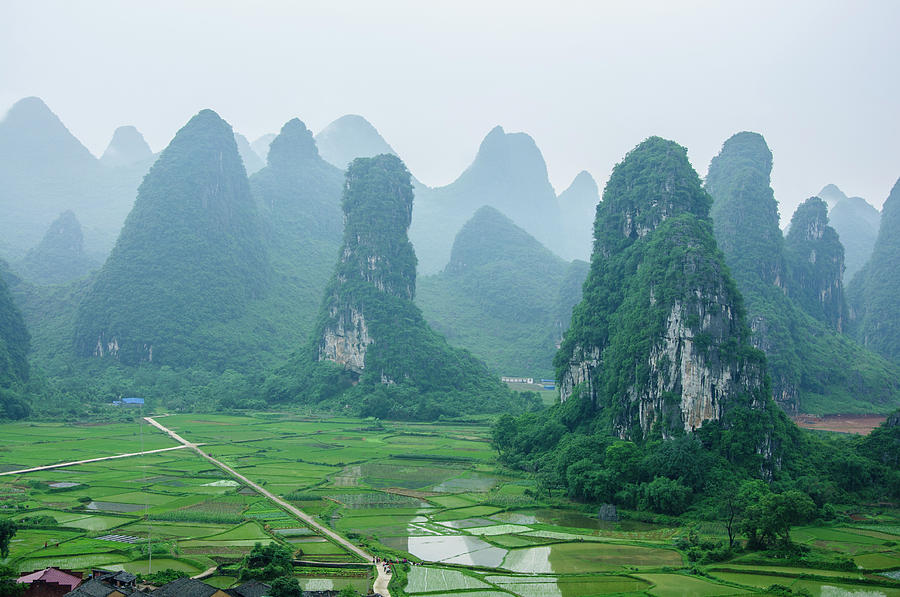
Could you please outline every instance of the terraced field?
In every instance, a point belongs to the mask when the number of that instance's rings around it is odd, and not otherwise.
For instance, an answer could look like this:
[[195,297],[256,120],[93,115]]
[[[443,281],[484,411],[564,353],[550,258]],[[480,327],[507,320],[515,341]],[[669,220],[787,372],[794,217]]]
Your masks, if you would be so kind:
[[[822,569],[761,564],[750,554],[703,568],[704,576],[688,573],[691,564],[673,545],[686,528],[625,520],[611,524],[574,509],[550,508],[533,498],[530,478],[497,468],[486,425],[385,424],[346,418],[305,418],[278,415],[238,416],[179,415],[162,418],[166,426],[249,478],[384,558],[417,562],[411,566],[399,566],[392,595],[475,597],[510,596],[543,597],[621,594],[716,596],[765,593],[772,584],[806,590],[813,595],[898,595],[900,584],[881,574],[900,568],[900,524],[892,510],[854,524],[797,528],[793,539],[815,551],[851,556],[857,570]],[[332,564],[353,561],[353,556],[186,450],[0,478],[0,501],[17,519],[41,514],[55,518],[53,528],[27,528],[16,535],[10,560],[23,571],[52,563],[76,568],[96,565],[146,572],[146,542],[154,546],[154,568],[171,567],[192,573],[239,560],[257,541],[278,541],[290,546],[299,560]],[[100,452],[132,451],[135,429],[117,425],[62,429],[44,425],[40,431],[89,458],[92,444]],[[298,566],[295,571],[309,588],[353,586],[364,593],[371,579],[333,574]],[[13,425],[9,443],[0,425],[0,463],[38,464],[20,438],[28,433],[28,425]],[[169,447],[168,439],[144,429],[146,447]],[[99,536],[113,534],[141,539],[137,544],[105,541]],[[236,581],[226,570],[212,579],[225,588]],[[704,525],[706,535],[721,533],[715,525]],[[43,453],[53,452],[50,440]]]

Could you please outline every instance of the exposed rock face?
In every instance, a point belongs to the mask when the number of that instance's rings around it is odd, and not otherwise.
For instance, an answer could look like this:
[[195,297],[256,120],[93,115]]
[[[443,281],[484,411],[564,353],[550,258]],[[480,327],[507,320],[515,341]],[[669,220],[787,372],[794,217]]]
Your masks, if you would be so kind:
[[73,212],[67,211],[61,214],[51,225],[40,244],[29,252],[17,268],[25,278],[39,284],[59,284],[85,276],[90,270],[99,265],[85,255],[81,225]]
[[900,363],[900,294],[900,219],[900,180],[897,180],[883,206],[879,233],[871,258],[864,268],[855,276],[848,291],[855,335],[860,342],[892,361]]
[[399,158],[386,154],[372,158],[364,158],[354,161],[348,170],[343,204],[345,225],[344,238],[336,273],[326,294],[324,309],[327,319],[319,334],[318,360],[331,360],[359,373],[365,369],[367,349],[374,341],[369,331],[365,301],[352,290],[361,284],[375,288],[378,292],[403,301],[412,301],[415,293],[416,259],[406,233],[411,220],[413,194],[408,173]]
[[367,348],[373,341],[369,333],[364,316],[361,311],[351,307],[339,314],[337,307],[328,312],[334,320],[333,325],[325,328],[318,355],[319,360],[329,360],[342,365],[346,368],[357,373],[362,373],[365,368],[365,356]]
[[116,129],[110,142],[100,159],[101,164],[108,167],[118,167],[127,166],[152,158],[153,152],[140,132],[133,126],[121,126]]
[[[801,376],[795,365],[799,357],[788,321],[792,307],[785,295],[786,262],[783,236],[779,224],[778,206],[770,182],[772,154],[761,134],[741,131],[725,141],[720,153],[711,162],[704,186],[714,200],[711,212],[716,240],[746,301],[753,345],[766,353],[772,382],[772,390],[776,402],[789,413],[799,409]],[[779,317],[772,317],[772,311],[779,313]]]
[[776,202],[769,181],[773,156],[759,134],[737,133],[724,143],[722,151],[710,164],[706,187],[714,199],[712,211],[716,240],[745,301],[754,346],[765,352],[775,400],[786,412],[844,412],[866,408],[882,410],[897,400],[897,370],[890,364],[838,332],[837,327],[845,328],[847,319],[842,316],[837,287],[840,269],[840,244],[825,223],[821,203],[812,202],[800,213],[802,222],[793,231],[789,249],[780,229]]
[[[386,154],[370,158],[357,158],[348,167],[342,204],[345,224],[343,243],[333,277],[326,290],[310,353],[313,361],[331,361],[356,374],[358,384],[351,392],[365,401],[386,399],[399,410],[394,416],[409,416],[439,395],[439,412],[494,412],[511,406],[513,396],[497,377],[490,375],[486,366],[467,352],[452,347],[429,327],[413,301],[416,291],[416,258],[407,236],[412,211],[413,189],[409,173],[399,158]],[[386,404],[365,412],[389,412]]]
[[592,223],[595,217],[596,207],[600,199],[598,186],[592,176],[586,171],[582,171],[575,178],[569,187],[558,196],[558,200],[561,217],[561,229],[559,233],[565,246],[564,258],[588,260],[592,250],[593,236]]
[[839,332],[843,329],[846,312],[843,288],[844,250],[837,233],[828,223],[827,205],[819,197],[812,197],[799,206],[792,218],[790,229],[785,242],[786,253],[790,269],[790,282],[787,293],[794,298],[808,314],[826,323]]
[[573,321],[556,359],[561,401],[576,395],[589,398],[619,437],[639,440],[657,434],[668,437],[699,429],[706,421],[724,419],[729,410],[738,406],[767,411],[764,358],[749,346],[749,330],[745,321],[740,297],[717,250],[708,215],[710,202],[686,156],[685,148],[654,136],[633,149],[614,170],[597,211],[595,253],[581,303],[574,310]]
[[127,364],[147,362],[184,366],[211,357],[216,348],[194,335],[205,326],[227,321],[243,314],[249,302],[265,294],[269,277],[269,266],[262,242],[259,219],[231,127],[210,109],[195,115],[175,136],[144,179],[133,208],[113,250],[78,310],[75,326],[75,350],[81,356],[111,357]]

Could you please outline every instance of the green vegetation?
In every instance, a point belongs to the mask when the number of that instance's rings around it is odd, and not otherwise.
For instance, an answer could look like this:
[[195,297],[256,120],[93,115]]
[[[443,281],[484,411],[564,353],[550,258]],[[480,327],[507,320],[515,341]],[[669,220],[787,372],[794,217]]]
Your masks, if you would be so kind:
[[819,197],[811,197],[799,206],[792,217],[789,231],[785,240],[785,253],[789,275],[786,287],[788,293],[806,313],[840,332],[847,318],[847,310],[844,300],[842,279],[844,266],[844,250],[837,233],[828,223],[827,206]]
[[[785,294],[791,274],[788,267],[775,198],[770,183],[772,156],[762,135],[742,131],[724,143],[721,153],[712,160],[704,186],[714,199],[711,212],[716,239],[745,302],[749,321],[753,330],[752,341],[755,347],[765,352],[775,400],[787,411],[819,414],[887,412],[896,408],[900,389],[897,383],[900,373],[895,366],[810,315],[793,299]],[[803,236],[807,231],[801,225],[795,233]],[[821,308],[809,306],[813,312],[824,312]],[[836,289],[831,295],[840,303]],[[800,249],[800,242],[790,244]],[[798,255],[793,263],[803,261]],[[836,250],[832,243],[831,258]],[[804,291],[792,293],[805,296]]]
[[20,312],[14,303],[6,281],[6,264],[0,260],[0,418],[19,419],[27,416],[31,410],[25,395],[25,387],[31,375],[27,357],[30,341],[30,336]]
[[82,356],[105,356],[131,365],[146,362],[183,366],[210,360],[227,348],[210,343],[204,327],[241,315],[251,299],[265,294],[269,266],[260,239],[258,217],[230,126],[210,110],[203,110],[181,129],[146,176],[116,246],[79,307],[75,325],[75,349]]
[[896,232],[900,223],[900,180],[898,180],[883,206],[880,229],[871,258],[866,265],[854,278],[848,291],[851,310],[853,331],[857,339],[864,345],[896,363],[900,362],[900,303],[897,299],[897,293],[900,288],[900,278],[897,273],[900,266],[900,240]]
[[85,254],[81,225],[73,212],[67,209],[50,226],[40,244],[28,252],[23,260],[17,264],[16,268],[28,280],[38,284],[59,284],[83,277],[99,265]]
[[416,258],[406,233],[411,218],[413,194],[408,171],[399,159],[388,154],[372,158],[357,158],[348,169],[343,204],[345,218],[344,241],[336,269],[325,295],[310,347],[267,381],[268,399],[276,402],[291,401],[316,402],[328,399],[356,406],[361,414],[393,419],[433,419],[475,412],[519,411],[538,402],[535,397],[520,397],[508,391],[484,365],[467,352],[453,348],[427,325],[414,301],[416,278]]
[[17,526],[13,520],[5,518],[0,520],[0,558],[5,559],[9,556],[9,546],[10,542],[18,530]]
[[455,344],[468,348],[498,375],[551,377],[552,359],[562,332],[569,324],[572,306],[578,302],[587,267],[585,262],[566,263],[494,208],[484,207],[476,212],[457,235],[449,263],[442,273],[419,279],[416,299],[430,325]]
[[[595,251],[581,301],[573,311],[572,324],[554,361],[564,403],[547,419],[561,421],[559,430],[534,447],[552,446],[566,430],[589,430],[595,417],[599,421],[594,428],[625,438],[671,437],[711,423],[729,431],[719,439],[730,443],[740,436],[745,445],[718,446],[732,454],[730,459],[749,469],[766,467],[757,448],[779,423],[766,394],[763,356],[751,348],[740,297],[715,246],[708,215],[710,200],[686,157],[685,148],[657,137],[642,142],[615,167],[597,211],[595,226]],[[718,388],[700,388],[695,395],[682,395],[684,365],[671,359],[690,359]],[[711,409],[699,413],[703,403],[710,403]]]
[[[844,483],[862,483],[860,498],[814,476],[802,481],[816,504],[813,522],[791,510],[793,491],[783,479],[768,485],[752,481],[697,501],[679,518],[632,510],[619,503],[619,522],[599,521],[592,507],[564,497],[556,487],[548,500],[539,488],[539,475],[498,468],[487,424],[385,422],[376,426],[373,420],[261,414],[246,416],[182,414],[164,418],[166,425],[207,451],[381,557],[425,562],[424,566],[393,565],[401,588],[395,594],[562,595],[567,597],[634,592],[677,594],[690,590],[749,594],[776,583],[797,588],[825,585],[890,592],[897,589],[896,581],[862,573],[896,567],[900,527],[896,508],[844,505],[854,501],[880,501],[877,493],[869,490],[868,471],[843,469]],[[10,562],[24,572],[44,566],[120,566],[147,575],[145,541],[149,532],[154,546],[154,571],[170,569],[193,575],[217,564],[222,567],[215,581],[225,587],[237,584],[244,559],[270,551],[282,556],[261,559],[251,569],[262,570],[286,554],[303,552],[300,559],[324,562],[352,562],[358,560],[257,495],[221,483],[223,474],[188,449],[0,478],[0,494],[20,517],[51,516],[65,526],[98,515],[82,507],[81,496],[111,501],[147,497],[151,511],[104,516],[119,521],[112,531],[86,532],[72,526],[19,530],[11,544]],[[110,450],[126,441],[123,425],[62,426],[40,426],[48,443]],[[646,454],[665,462],[686,487],[696,482],[711,487],[708,461],[686,447],[690,436],[657,445]],[[363,593],[372,585],[369,569],[339,571],[297,566],[290,573],[305,590],[350,588]],[[31,446],[20,439],[36,433],[27,423],[9,423],[0,430],[1,462],[25,462]],[[166,511],[221,511],[237,507],[244,523],[165,522],[159,519]],[[773,547],[750,550],[747,520],[775,529]],[[727,505],[727,496],[754,496],[737,504],[734,545],[729,550],[726,523],[719,511]],[[102,540],[107,532],[141,539],[138,545]],[[61,491],[49,486],[60,478],[81,484]],[[626,452],[618,451],[609,457],[634,467]],[[835,445],[866,443],[862,438],[840,438]],[[144,439],[167,440],[163,434],[145,430]],[[791,544],[784,543],[783,520],[788,522]],[[831,506],[820,506],[818,499],[829,494]],[[762,502],[771,516],[757,516]],[[835,446],[809,448],[834,453]]]
[[277,543],[273,542],[264,545],[257,542],[241,563],[241,580],[257,579],[262,580],[270,580],[291,574],[293,570],[291,550]]

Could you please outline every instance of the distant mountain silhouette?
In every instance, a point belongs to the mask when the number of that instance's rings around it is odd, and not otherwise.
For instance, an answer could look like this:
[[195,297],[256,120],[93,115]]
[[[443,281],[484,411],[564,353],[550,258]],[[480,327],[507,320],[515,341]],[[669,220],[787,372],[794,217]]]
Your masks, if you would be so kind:
[[121,167],[130,165],[153,158],[153,152],[140,132],[133,126],[121,126],[116,129],[110,142],[100,159],[101,164],[107,167]]
[[570,259],[576,259],[589,260],[592,251],[593,237],[593,223],[600,198],[597,183],[587,171],[582,171],[575,178],[568,188],[559,195],[558,201],[561,218],[560,239],[563,243],[564,249],[563,256]]
[[150,362],[186,367],[199,361],[213,361],[221,345],[203,340],[203,327],[241,316],[250,301],[265,294],[268,278],[268,264],[263,246],[259,219],[231,127],[212,110],[202,110],[178,132],[142,182],[136,200],[114,248],[78,311],[75,327],[75,349],[79,355],[117,359],[126,364]]
[[554,252],[561,253],[563,243],[559,237],[560,217],[556,196],[548,177],[544,159],[532,138],[524,133],[507,133],[498,125],[485,137],[472,164],[450,185],[433,189],[418,189],[410,236],[419,258],[420,270],[424,274],[437,272],[447,264],[455,236],[462,226],[481,206],[488,205],[495,208]]
[[315,136],[320,155],[327,161],[342,170],[346,170],[349,163],[357,157],[373,157],[380,154],[386,154],[397,155],[393,148],[387,143],[374,126],[363,117],[358,115],[350,114],[341,117],[331,123]]
[[265,162],[252,148],[246,137],[236,131],[234,134],[236,143],[246,171],[249,176],[261,169],[265,166]]
[[571,265],[556,255],[494,208],[486,206],[478,210],[457,234],[449,263],[442,273],[419,278],[417,301],[429,323],[453,343],[466,348],[482,359],[498,374],[521,376],[553,376],[552,359],[561,336],[571,319],[571,307],[581,299],[581,286],[587,273],[587,263],[575,268],[576,279],[569,280]]
[[[820,191],[819,196],[829,204],[829,223],[837,232],[845,251],[845,263],[844,281],[847,285],[856,273],[865,265],[872,253],[878,233],[881,215],[877,209],[861,197],[848,197],[835,186],[830,184]],[[829,196],[831,200],[826,200],[822,195]]]
[[71,211],[65,211],[53,222],[42,240],[36,247],[29,251],[24,259],[15,266],[25,279],[37,284],[61,284],[84,276],[101,264],[91,259],[85,253],[81,226],[75,214]]
[[251,143],[251,147],[256,154],[265,162],[267,159],[271,142],[278,136],[274,133],[269,133],[264,135],[263,135]]

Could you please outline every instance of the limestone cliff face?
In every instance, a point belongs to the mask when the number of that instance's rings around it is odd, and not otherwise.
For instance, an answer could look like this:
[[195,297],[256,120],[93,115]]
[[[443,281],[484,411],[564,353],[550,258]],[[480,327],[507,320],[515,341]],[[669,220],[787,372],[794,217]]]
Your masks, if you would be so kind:
[[319,350],[318,360],[329,360],[339,364],[352,371],[360,374],[365,368],[365,356],[367,348],[373,341],[369,333],[363,312],[351,307],[341,313],[336,305],[329,309],[329,314],[333,320],[333,324],[325,328]]
[[708,421],[723,419],[736,405],[766,411],[764,358],[749,345],[749,333],[739,295],[715,243],[708,215],[710,200],[680,145],[653,137],[635,148],[614,170],[597,212],[595,253],[581,303],[574,309],[573,320],[556,360],[561,400],[566,401],[576,394],[588,398],[618,437],[637,440],[655,435],[665,438],[696,430]]
[[812,197],[798,207],[792,219],[790,229],[785,242],[786,254],[790,270],[790,280],[787,288],[788,294],[796,299],[808,314],[826,323],[839,332],[843,329],[846,309],[843,290],[844,250],[837,233],[828,223],[828,215],[826,203],[818,197]]
[[364,299],[364,295],[374,289],[380,294],[411,302],[415,293],[416,259],[406,234],[411,220],[413,195],[408,173],[399,158],[388,154],[355,160],[348,169],[343,204],[345,225],[344,238],[337,270],[327,292],[323,309],[326,320],[320,329],[317,356],[318,360],[330,360],[360,374],[366,368],[366,352],[374,340],[370,331],[368,307],[375,307]]

